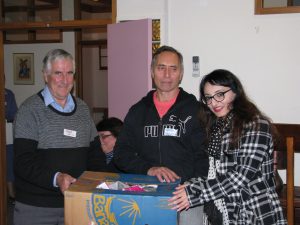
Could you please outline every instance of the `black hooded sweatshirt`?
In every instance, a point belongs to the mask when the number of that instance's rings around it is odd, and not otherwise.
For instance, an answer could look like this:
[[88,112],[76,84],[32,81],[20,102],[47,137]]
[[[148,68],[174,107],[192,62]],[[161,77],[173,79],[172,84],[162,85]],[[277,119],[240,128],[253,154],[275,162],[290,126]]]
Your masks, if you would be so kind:
[[206,177],[208,172],[208,159],[205,149],[205,132],[204,128],[200,126],[197,116],[199,104],[194,95],[189,94],[180,87],[180,91],[175,102],[164,116],[160,118],[153,101],[153,96],[154,90],[151,91],[137,103],[131,107],[124,121],[124,125],[116,143],[114,150],[114,163],[123,171],[127,173],[146,174],[151,167],[162,166],[166,167],[174,171],[177,175],[181,177],[181,181],[183,182],[193,177]]

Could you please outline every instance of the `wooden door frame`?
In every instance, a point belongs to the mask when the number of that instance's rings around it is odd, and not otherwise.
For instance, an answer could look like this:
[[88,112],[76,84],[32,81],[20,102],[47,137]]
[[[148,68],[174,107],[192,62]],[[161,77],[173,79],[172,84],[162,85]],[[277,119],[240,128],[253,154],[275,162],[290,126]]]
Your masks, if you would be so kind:
[[[7,191],[6,182],[7,184],[6,175],[6,159],[5,126],[5,122],[4,91],[5,84],[2,82],[4,79],[4,45],[3,32],[10,30],[31,30],[54,29],[59,29],[63,31],[75,31],[79,29],[88,28],[97,28],[105,26],[108,24],[115,23],[116,21],[116,0],[112,0],[112,19],[105,19],[83,20],[54,21],[48,22],[40,22],[18,23],[0,24],[0,117],[2,122],[0,124],[0,185],[0,224],[7,224]],[[77,92],[80,97],[80,92],[82,92],[82,77],[78,77],[78,88]],[[77,60],[80,53],[75,45],[75,59]],[[76,39],[75,42],[76,45]]]

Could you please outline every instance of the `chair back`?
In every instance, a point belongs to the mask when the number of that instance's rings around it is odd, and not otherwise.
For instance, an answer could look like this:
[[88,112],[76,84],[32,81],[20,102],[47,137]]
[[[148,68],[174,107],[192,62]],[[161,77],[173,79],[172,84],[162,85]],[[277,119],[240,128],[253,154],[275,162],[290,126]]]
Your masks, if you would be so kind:
[[287,155],[287,179],[286,183],[287,187],[287,194],[286,192],[287,200],[287,218],[288,224],[294,224],[294,137],[286,137]]
[[286,208],[286,212],[287,220],[289,225],[294,225],[295,220],[295,216],[294,212],[295,208],[295,197],[294,174],[294,154],[297,150],[296,145],[299,149],[300,128],[300,124],[275,124],[280,136],[279,140],[276,144],[274,150],[274,166],[275,174],[277,173],[276,169],[286,169],[286,184],[284,188],[278,189],[278,192],[282,206]]

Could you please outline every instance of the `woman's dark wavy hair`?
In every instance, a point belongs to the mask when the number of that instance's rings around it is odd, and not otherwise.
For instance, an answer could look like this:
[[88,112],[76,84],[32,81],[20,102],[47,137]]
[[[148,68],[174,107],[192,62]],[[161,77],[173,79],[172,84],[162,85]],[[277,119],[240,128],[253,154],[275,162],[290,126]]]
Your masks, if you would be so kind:
[[204,102],[205,102],[204,87],[206,83],[210,83],[212,85],[218,85],[228,87],[236,94],[236,96],[232,104],[232,110],[234,114],[232,126],[232,139],[231,141],[234,146],[238,145],[239,134],[241,134],[244,124],[253,121],[255,121],[257,116],[261,116],[262,117],[270,122],[271,130],[272,134],[276,136],[277,133],[275,128],[272,124],[270,119],[266,116],[257,108],[255,104],[251,102],[247,96],[241,83],[237,77],[234,74],[227,70],[219,69],[215,70],[203,77],[200,84],[200,103],[201,105],[199,113],[199,118],[202,125],[206,128],[208,136],[209,136],[211,130],[210,130],[217,118]]

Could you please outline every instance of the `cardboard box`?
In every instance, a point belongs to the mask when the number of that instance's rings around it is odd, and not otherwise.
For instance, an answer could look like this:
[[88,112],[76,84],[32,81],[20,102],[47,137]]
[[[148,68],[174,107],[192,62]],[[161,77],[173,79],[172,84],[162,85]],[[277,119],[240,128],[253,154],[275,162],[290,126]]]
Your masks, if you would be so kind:
[[[176,210],[172,210],[168,205],[168,200],[172,195],[172,193],[179,182],[171,183],[160,183],[156,177],[142,175],[128,174],[108,173],[85,171],[78,179],[65,193],[65,224],[68,225],[140,225],[177,225],[177,214]],[[117,190],[97,189],[96,187],[103,182],[111,184],[118,181],[132,185],[137,184],[150,185],[150,191],[138,192]],[[153,186],[158,188],[152,190]]]

